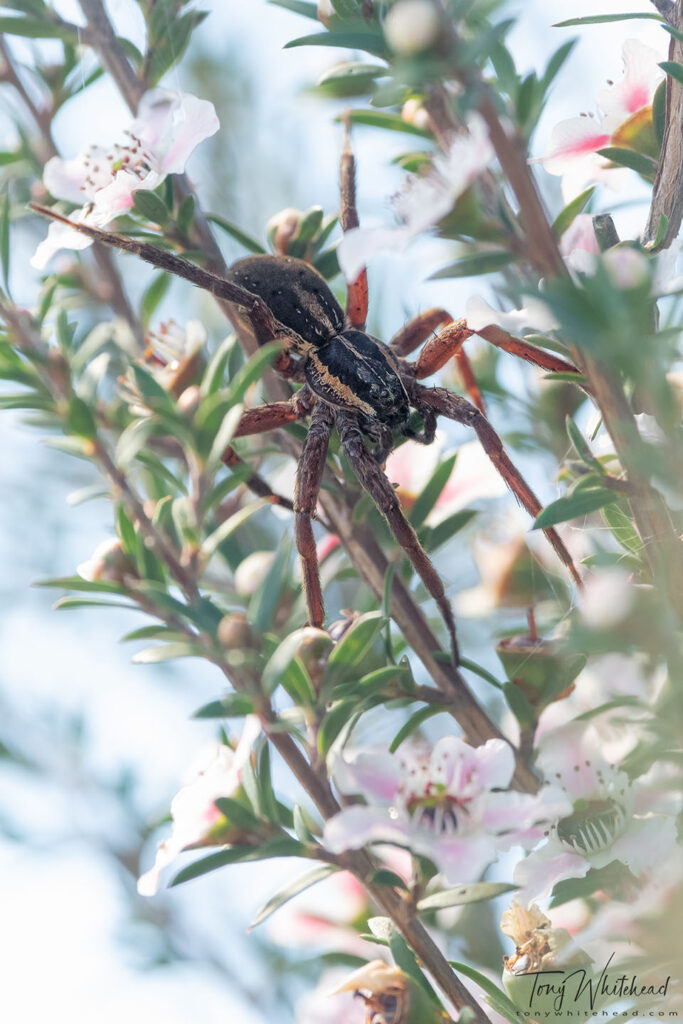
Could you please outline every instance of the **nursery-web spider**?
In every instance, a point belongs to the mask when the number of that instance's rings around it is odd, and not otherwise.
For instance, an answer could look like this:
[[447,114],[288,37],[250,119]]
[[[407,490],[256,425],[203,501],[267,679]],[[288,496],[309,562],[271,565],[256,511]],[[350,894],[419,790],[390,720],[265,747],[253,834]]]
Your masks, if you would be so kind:
[[[443,387],[427,387],[418,382],[439,370],[452,356],[463,360],[462,345],[473,332],[442,309],[426,310],[404,326],[388,345],[364,332],[368,302],[366,271],[348,287],[346,315],[319,272],[302,260],[287,256],[255,255],[236,262],[225,279],[178,256],[145,243],[69,220],[54,211],[34,205],[40,214],[64,222],[98,242],[136,254],[144,260],[240,307],[249,319],[259,345],[279,339],[285,350],[275,366],[280,374],[303,385],[290,399],[246,410],[235,433],[235,438],[269,431],[306,418],[311,422],[297,469],[294,503],[296,544],[301,560],[309,624],[323,627],[324,607],[312,522],[314,518],[332,429],[337,429],[342,448],[357,477],[382,514],[439,609],[448,630],[455,664],[459,660],[454,618],[440,578],[406,516],[382,466],[395,443],[395,434],[429,445],[434,439],[438,414],[474,429],[485,451],[519,502],[535,518],[542,509],[541,503],[510,460],[498,435],[481,410],[478,391],[468,388],[476,405]],[[341,222],[344,232],[358,224],[355,202],[354,159],[347,141],[341,160]],[[532,345],[516,340],[500,345],[549,370],[573,368]],[[554,529],[546,529],[546,536],[577,583],[581,582],[568,550]],[[414,363],[405,358],[426,342]],[[419,430],[413,425],[412,410],[423,420]],[[229,448],[226,462],[235,456]]]

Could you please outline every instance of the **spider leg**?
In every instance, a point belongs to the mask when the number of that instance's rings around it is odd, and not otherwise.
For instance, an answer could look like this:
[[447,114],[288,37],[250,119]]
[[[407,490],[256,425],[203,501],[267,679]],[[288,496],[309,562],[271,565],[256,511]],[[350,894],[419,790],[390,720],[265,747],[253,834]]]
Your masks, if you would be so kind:
[[[355,177],[355,160],[350,139],[350,120],[347,113],[345,120],[345,135],[340,164],[340,222],[344,233],[359,226],[359,220],[356,204]],[[368,289],[367,272],[364,267],[354,281],[348,285],[346,316],[351,326],[360,329],[365,326],[368,310]]]
[[[517,499],[532,517],[536,518],[543,507],[538,499],[508,456],[500,438],[487,419],[476,408],[463,398],[443,388],[427,388],[414,382],[405,380],[406,386],[413,401],[424,401],[438,413],[474,429],[486,453]],[[560,559],[564,564],[577,584],[581,586],[582,582],[568,550],[555,530],[549,527],[544,533]]]
[[436,329],[443,324],[452,322],[452,316],[445,310],[441,308],[431,308],[418,314],[407,323],[394,337],[388,345],[397,356],[404,357],[410,354],[431,336]]
[[315,398],[307,387],[302,387],[290,400],[261,405],[247,410],[242,416],[233,436],[238,437],[247,436],[283,427],[307,416],[311,411],[315,403]]
[[[291,500],[272,491],[268,484],[256,471],[252,471],[244,480],[245,485],[258,497],[268,498],[273,505],[293,511],[294,506]],[[222,458],[223,463],[232,469],[240,467],[248,467],[247,463],[236,453],[232,447],[228,447],[223,453]]]
[[51,209],[35,204],[30,204],[30,208],[49,219],[66,224],[75,230],[107,246],[132,253],[154,266],[180,277],[209,292],[218,298],[233,303],[243,308],[249,317],[259,338],[266,340],[286,339],[289,345],[296,351],[305,352],[306,345],[302,338],[275,318],[270,309],[262,299],[238,285],[177,255],[131,238],[92,227],[83,223],[75,222]]
[[311,626],[322,627],[324,616],[324,607],[315,540],[312,527],[325,465],[330,434],[333,424],[333,415],[329,407],[320,401],[314,410],[311,425],[304,443],[296,474],[294,509],[295,513],[295,542],[301,561],[304,591],[308,613],[308,621]]
[[441,580],[428,556],[420,544],[414,529],[404,515],[395,491],[381,468],[365,447],[361,430],[355,421],[345,413],[338,413],[336,419],[337,428],[340,434],[342,446],[359,480],[389,524],[396,538],[430,594],[436,602],[449,632],[454,663],[458,665],[459,657],[454,617]]

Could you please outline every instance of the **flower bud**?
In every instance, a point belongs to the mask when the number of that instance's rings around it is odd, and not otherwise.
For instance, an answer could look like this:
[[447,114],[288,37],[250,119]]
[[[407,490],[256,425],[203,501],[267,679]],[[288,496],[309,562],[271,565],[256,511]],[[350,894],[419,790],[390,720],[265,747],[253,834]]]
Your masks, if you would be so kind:
[[524,634],[502,640],[496,646],[496,652],[503,665],[508,679],[519,688],[537,713],[552,702],[569,696],[574,687],[574,680],[587,663],[585,655],[563,651],[556,642]]
[[331,0],[318,0],[317,11],[317,16],[318,20],[328,27],[331,19],[336,13]]
[[621,290],[628,291],[642,288],[650,282],[650,272],[649,261],[642,253],[627,245],[618,245],[608,250],[603,257],[603,262],[614,285]]
[[178,408],[188,419],[192,419],[198,408],[201,401],[201,392],[198,385],[192,385],[184,389],[180,395],[177,401]]
[[420,129],[428,131],[433,131],[433,124],[429,114],[424,105],[422,100],[416,97],[409,99],[405,102],[401,111],[401,117],[403,121]]
[[400,56],[410,56],[427,50],[436,40],[439,34],[440,20],[438,12],[431,0],[400,0],[390,10],[385,20],[384,27],[385,38],[391,50]]
[[254,636],[246,616],[243,612],[231,612],[223,616],[218,626],[217,635],[219,643],[228,650],[241,650],[254,647]]
[[294,208],[285,208],[270,219],[266,226],[267,236],[276,253],[280,255],[287,255],[290,243],[298,235],[301,222],[304,215],[302,211]]
[[109,538],[98,545],[89,559],[77,566],[77,573],[84,579],[90,582],[112,582],[123,583],[126,576],[137,575],[131,562],[122,550],[121,541],[117,538]]
[[266,578],[272,566],[275,556],[273,552],[265,551],[255,551],[246,557],[237,568],[234,575],[235,589],[240,596],[247,597],[253,596]]

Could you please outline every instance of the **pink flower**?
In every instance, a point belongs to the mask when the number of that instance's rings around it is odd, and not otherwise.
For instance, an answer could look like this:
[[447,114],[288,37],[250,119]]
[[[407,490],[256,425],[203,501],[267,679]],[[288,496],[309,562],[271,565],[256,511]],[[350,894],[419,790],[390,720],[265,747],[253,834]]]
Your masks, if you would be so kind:
[[[155,190],[168,174],[182,173],[189,157],[197,145],[217,131],[219,124],[213,104],[190,95],[157,89],[145,93],[141,100],[137,117],[125,133],[126,140],[107,147],[93,146],[70,161],[54,156],[44,167],[44,184],[54,197],[81,205],[72,219],[100,228],[133,207],[135,193],[140,190]],[[30,264],[42,270],[60,248],[83,249],[92,244],[92,240],[63,223],[51,223],[46,239],[39,244]]]
[[486,126],[479,115],[471,114],[467,122],[467,132],[455,137],[447,153],[435,155],[427,173],[409,176],[405,189],[393,198],[393,205],[400,223],[399,227],[355,228],[345,234],[337,250],[341,268],[348,282],[353,282],[377,251],[384,249],[402,250],[417,236],[433,229],[453,208],[454,204],[492,160],[493,154]]
[[658,65],[661,55],[636,39],[628,39],[623,46],[624,75],[621,81],[607,86],[597,94],[598,116],[579,116],[562,121],[553,130],[549,152],[539,159],[549,173],[562,177],[562,192],[566,201],[571,200],[591,183],[601,180],[614,184],[615,171],[609,169],[609,163],[598,155],[598,150],[612,146],[650,152],[654,139],[652,128],[652,105],[654,94],[664,75]]
[[507,790],[514,771],[514,757],[509,744],[497,739],[475,748],[455,737],[442,737],[431,750],[415,747],[396,753],[358,750],[350,755],[338,757],[332,768],[333,779],[342,793],[363,796],[368,803],[347,806],[325,824],[324,843],[334,854],[376,843],[393,843],[430,858],[451,884],[476,880],[501,850],[516,844],[531,846],[543,835],[544,825],[570,809],[565,795],[546,790],[542,798]]
[[235,749],[224,744],[211,744],[202,754],[189,782],[178,791],[171,804],[172,828],[171,836],[159,844],[154,866],[139,878],[137,887],[140,895],[153,896],[158,890],[161,872],[183,851],[201,845],[221,844],[227,840],[223,836],[216,838],[215,834],[226,821],[214,802],[216,798],[234,796],[239,790],[242,769],[249,760],[253,745],[260,732],[260,724],[257,716],[248,716],[245,720],[243,732]]
[[[507,488],[478,441],[462,444],[458,449],[454,467],[427,521],[432,525],[477,501],[506,495]],[[389,479],[397,488],[397,493],[404,508],[411,509],[441,461],[441,443],[437,442],[427,447],[409,440],[393,451],[387,459],[386,472]]]
[[552,827],[546,842],[517,865],[513,879],[521,888],[520,901],[536,899],[549,893],[558,881],[572,877],[583,878],[591,868],[602,868],[615,861],[621,861],[638,877],[673,853],[676,841],[676,827],[670,799],[653,771],[633,781],[615,765],[607,761],[603,755],[598,734],[583,722],[573,722],[542,737],[537,763],[546,778],[563,789],[572,807],[568,815],[560,817]]

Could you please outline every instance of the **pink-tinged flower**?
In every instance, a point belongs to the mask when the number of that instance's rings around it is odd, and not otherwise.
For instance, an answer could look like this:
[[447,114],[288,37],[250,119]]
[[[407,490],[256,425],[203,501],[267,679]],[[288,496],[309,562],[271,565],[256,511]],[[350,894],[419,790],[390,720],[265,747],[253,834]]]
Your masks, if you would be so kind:
[[597,733],[583,722],[577,722],[545,734],[541,741],[537,763],[549,785],[563,789],[571,806],[569,814],[561,815],[549,831],[547,841],[518,864],[513,879],[521,888],[520,901],[536,899],[548,894],[558,881],[573,877],[582,878],[592,868],[602,868],[615,861],[620,861],[639,877],[672,854],[676,841],[676,826],[669,795],[654,771],[633,781],[615,765],[605,760]]
[[[44,167],[44,185],[54,197],[78,204],[81,208],[72,215],[75,221],[102,228],[119,215],[132,209],[136,191],[156,189],[168,174],[182,173],[195,146],[218,131],[219,123],[213,104],[188,94],[156,89],[145,93],[141,100],[137,116],[125,133],[126,140],[107,147],[92,146],[70,161],[54,156]],[[50,223],[47,238],[39,244],[30,264],[42,270],[60,248],[83,249],[92,244],[92,240],[63,223]]]
[[161,873],[182,851],[206,845],[224,844],[230,841],[228,822],[214,804],[216,798],[236,796],[240,788],[241,773],[250,758],[253,745],[260,731],[260,724],[257,716],[247,716],[237,748],[217,743],[211,744],[202,752],[187,784],[180,789],[171,803],[172,829],[171,836],[159,844],[154,865],[139,878],[137,887],[140,895],[153,896],[158,890]]
[[466,303],[465,316],[468,328],[476,332],[482,330],[491,325],[497,325],[514,334],[521,334],[526,329],[530,329],[543,332],[556,329],[559,325],[544,302],[530,297],[525,306],[519,309],[506,312],[494,308],[479,296],[471,296]]
[[565,700],[552,703],[541,714],[536,734],[536,744],[540,743],[544,735],[569,723],[578,716],[614,702],[615,704],[593,718],[591,724],[598,736],[603,754],[610,761],[617,764],[641,742],[650,736],[652,723],[651,708],[666,680],[666,671],[663,666],[651,671],[645,659],[611,653],[604,657],[592,659],[576,679],[572,693]]
[[[507,488],[478,441],[472,441],[459,446],[454,467],[427,521],[432,526],[455,512],[483,499],[497,498],[507,494]],[[398,497],[405,509],[411,509],[441,461],[442,439],[437,438],[437,442],[427,447],[409,440],[393,451],[387,459],[386,472],[389,479],[396,488]]]
[[491,740],[476,749],[455,736],[440,739],[431,750],[413,747],[395,754],[360,750],[337,758],[332,767],[333,780],[343,794],[363,796],[368,803],[347,806],[325,824],[324,843],[334,854],[376,843],[392,843],[429,858],[451,883],[475,881],[501,850],[517,844],[533,846],[543,834],[547,824],[568,811],[570,805],[564,795],[549,789],[540,797],[506,790],[514,772],[514,759],[511,747],[502,740]]
[[562,121],[553,130],[549,152],[539,159],[549,173],[562,177],[562,192],[566,201],[571,200],[591,183],[602,180],[614,186],[620,175],[620,170],[609,169],[609,162],[597,154],[599,150],[609,147],[630,148],[656,156],[656,144],[652,124],[652,103],[657,86],[664,76],[658,65],[662,55],[634,38],[624,42],[622,53],[624,65],[624,78],[599,91],[596,98],[599,112],[597,116],[579,116]]
[[454,204],[492,160],[493,152],[485,123],[478,114],[471,114],[467,122],[467,132],[455,137],[447,153],[434,155],[429,169],[425,173],[409,176],[405,189],[393,198],[393,206],[400,224],[394,228],[355,228],[345,234],[337,250],[341,268],[348,282],[353,282],[377,251],[385,249],[402,250],[418,235],[432,230],[453,208]]
[[[367,894],[360,882],[350,872],[343,871],[335,873],[287,903],[268,920],[268,938],[280,946],[314,949],[320,952],[344,953],[365,958],[376,955],[376,946],[362,939],[358,932],[368,932],[367,922],[371,909]],[[405,851],[389,846],[376,850],[383,866],[397,874],[407,882],[410,878],[412,861],[410,855]]]
[[365,1011],[352,991],[336,992],[349,976],[348,969],[336,968],[327,971],[323,974],[315,990],[306,994],[298,1003],[296,1009],[296,1024],[360,1024]]

